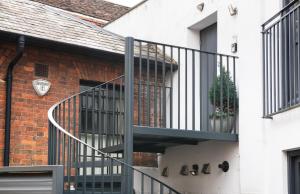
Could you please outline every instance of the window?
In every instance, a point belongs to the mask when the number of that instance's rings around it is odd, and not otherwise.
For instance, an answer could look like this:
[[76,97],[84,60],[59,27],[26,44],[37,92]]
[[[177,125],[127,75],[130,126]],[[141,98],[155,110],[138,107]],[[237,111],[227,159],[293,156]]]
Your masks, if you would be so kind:
[[88,90],[100,84],[101,83],[86,81],[81,81],[80,88],[81,92],[85,91],[81,96],[80,104],[81,118],[81,132],[93,133],[93,131],[96,133],[108,134],[113,133],[120,132],[124,129],[122,123],[124,115],[124,102],[123,97],[121,100],[122,95],[124,97],[123,92],[121,95],[121,89],[119,85],[105,85],[101,87],[94,90],[87,91]]
[[289,190],[289,194],[300,194],[300,150],[296,151],[288,152],[288,176]]

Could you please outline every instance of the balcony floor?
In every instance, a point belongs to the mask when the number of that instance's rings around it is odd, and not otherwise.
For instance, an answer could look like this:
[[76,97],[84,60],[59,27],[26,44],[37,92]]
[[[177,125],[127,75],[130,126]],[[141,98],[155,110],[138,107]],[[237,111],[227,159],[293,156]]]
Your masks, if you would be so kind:
[[135,126],[133,130],[134,138],[134,152],[143,152],[164,153],[165,149],[169,147],[181,145],[196,145],[200,142],[211,140],[227,141],[234,142],[238,141],[238,134],[222,133],[211,132],[203,131],[181,130],[176,129],[156,128],[145,127]]

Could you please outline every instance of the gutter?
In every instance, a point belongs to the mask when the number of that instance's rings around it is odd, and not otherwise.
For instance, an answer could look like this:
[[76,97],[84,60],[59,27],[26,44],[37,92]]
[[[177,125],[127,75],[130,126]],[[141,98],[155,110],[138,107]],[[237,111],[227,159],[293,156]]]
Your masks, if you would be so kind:
[[4,154],[4,166],[9,166],[10,146],[10,142],[11,122],[11,114],[12,88],[13,74],[13,70],[15,66],[22,57],[24,52],[25,41],[25,37],[24,36],[20,36],[18,40],[16,53],[14,57],[10,62],[7,69],[6,82],[6,101],[5,120],[5,125]]

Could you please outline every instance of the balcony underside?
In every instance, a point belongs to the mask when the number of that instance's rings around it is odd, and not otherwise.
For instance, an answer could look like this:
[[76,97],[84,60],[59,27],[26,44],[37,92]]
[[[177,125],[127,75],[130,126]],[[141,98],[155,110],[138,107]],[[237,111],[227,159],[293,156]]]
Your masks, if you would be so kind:
[[134,152],[147,152],[160,153],[164,153],[165,149],[169,147],[183,145],[196,145],[200,142],[211,140],[228,141],[234,142],[238,141],[238,134],[222,133],[211,132],[201,131],[183,130],[173,129],[159,128],[139,127],[135,126],[133,130],[134,138]]

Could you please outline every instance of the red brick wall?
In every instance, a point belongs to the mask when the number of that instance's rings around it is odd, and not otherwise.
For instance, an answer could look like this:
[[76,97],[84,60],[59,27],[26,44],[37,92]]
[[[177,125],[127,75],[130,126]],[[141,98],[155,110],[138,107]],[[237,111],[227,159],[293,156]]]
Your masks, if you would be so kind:
[[[15,68],[14,73],[12,101],[11,141],[10,165],[38,165],[47,164],[48,138],[48,134],[47,111],[53,104],[70,95],[79,92],[79,83],[80,79],[91,80],[102,82],[115,78],[123,73],[123,65],[121,61],[112,61],[99,57],[86,56],[64,52],[59,52],[43,48],[27,47],[23,57]],[[15,44],[0,44],[0,123],[0,165],[2,165],[3,155],[4,120],[5,88],[5,83],[1,82],[5,77],[7,65],[15,53]],[[49,74],[47,79],[52,84],[49,93],[42,97],[37,96],[32,86],[32,81],[38,78],[34,74],[34,67],[35,63],[45,64],[49,65]],[[149,166],[156,163],[156,156],[152,154],[145,154],[145,160],[139,154],[135,154],[136,164]]]

